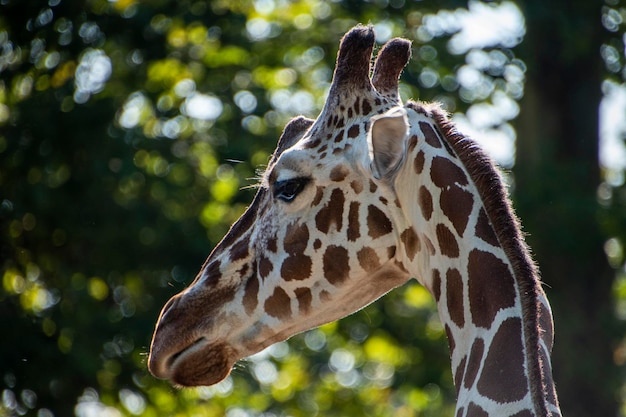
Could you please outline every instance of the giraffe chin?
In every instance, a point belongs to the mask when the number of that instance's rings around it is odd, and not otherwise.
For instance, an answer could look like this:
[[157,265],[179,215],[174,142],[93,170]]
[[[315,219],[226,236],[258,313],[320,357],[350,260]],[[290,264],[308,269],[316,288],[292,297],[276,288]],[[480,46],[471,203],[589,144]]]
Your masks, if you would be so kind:
[[192,349],[188,349],[177,354],[172,360],[169,378],[172,383],[181,387],[208,386],[216,384],[223,380],[229,375],[237,357],[233,349],[224,344],[205,344],[202,339],[199,343],[194,344]]

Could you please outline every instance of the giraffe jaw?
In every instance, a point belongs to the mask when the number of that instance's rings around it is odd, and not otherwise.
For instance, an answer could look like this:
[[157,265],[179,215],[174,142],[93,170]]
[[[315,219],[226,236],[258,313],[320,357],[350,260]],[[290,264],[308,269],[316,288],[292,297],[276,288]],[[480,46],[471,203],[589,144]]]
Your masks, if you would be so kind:
[[158,378],[170,380],[173,384],[185,387],[214,385],[228,376],[234,364],[239,357],[235,350],[225,343],[211,343],[205,337],[201,337],[182,350],[168,356],[160,357],[152,352],[149,359],[149,368],[151,373]]

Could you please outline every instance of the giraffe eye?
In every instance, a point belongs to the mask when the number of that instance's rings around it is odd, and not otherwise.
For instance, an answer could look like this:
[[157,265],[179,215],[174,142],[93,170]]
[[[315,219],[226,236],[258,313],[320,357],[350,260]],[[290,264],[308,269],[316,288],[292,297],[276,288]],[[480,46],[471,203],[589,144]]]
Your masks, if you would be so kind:
[[279,199],[285,202],[291,202],[305,187],[309,181],[309,178],[294,178],[289,180],[276,181],[273,186],[273,197]]

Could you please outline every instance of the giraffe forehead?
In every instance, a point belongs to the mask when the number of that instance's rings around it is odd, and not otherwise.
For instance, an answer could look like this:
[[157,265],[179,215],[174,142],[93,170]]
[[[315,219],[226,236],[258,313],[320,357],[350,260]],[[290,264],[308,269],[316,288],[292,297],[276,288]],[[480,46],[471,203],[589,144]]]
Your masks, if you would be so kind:
[[372,89],[365,97],[361,95],[342,95],[339,102],[331,109],[327,109],[316,121],[316,128],[311,131],[299,141],[303,147],[317,150],[324,157],[330,154],[335,154],[350,146],[351,142],[360,137],[366,137],[370,122],[372,117],[383,113],[398,105],[396,101],[390,100]]

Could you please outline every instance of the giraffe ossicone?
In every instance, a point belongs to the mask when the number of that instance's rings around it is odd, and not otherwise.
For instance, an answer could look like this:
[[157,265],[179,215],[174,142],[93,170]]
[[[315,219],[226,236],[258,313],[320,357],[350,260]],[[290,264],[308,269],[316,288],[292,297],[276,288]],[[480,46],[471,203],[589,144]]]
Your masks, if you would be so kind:
[[316,121],[299,116],[286,125],[252,204],[212,252],[191,286],[170,299],[161,312],[150,347],[149,370],[156,376],[183,386],[210,385],[223,380],[237,361],[300,332],[343,317],[359,309],[414,277],[434,296],[448,338],[457,397],[457,416],[560,416],[550,363],[553,330],[551,311],[496,167],[474,142],[458,133],[438,106],[414,102],[402,103],[398,93],[398,77],[410,58],[410,41],[394,38],[380,49],[370,79],[370,61],[375,39],[372,27],[356,26],[341,41],[335,71],[326,104]]

